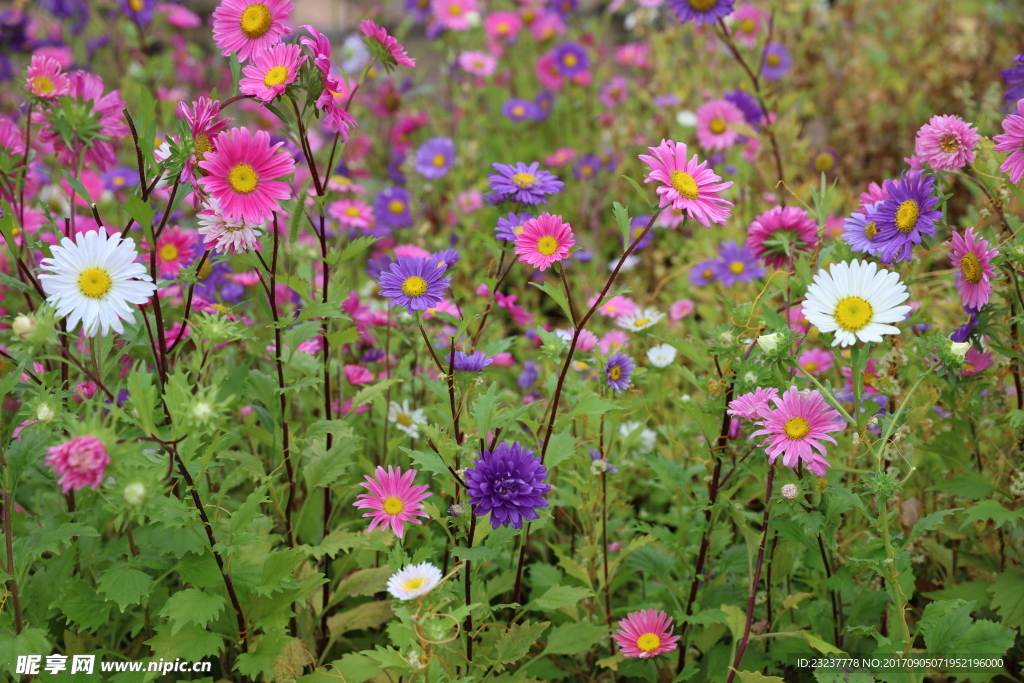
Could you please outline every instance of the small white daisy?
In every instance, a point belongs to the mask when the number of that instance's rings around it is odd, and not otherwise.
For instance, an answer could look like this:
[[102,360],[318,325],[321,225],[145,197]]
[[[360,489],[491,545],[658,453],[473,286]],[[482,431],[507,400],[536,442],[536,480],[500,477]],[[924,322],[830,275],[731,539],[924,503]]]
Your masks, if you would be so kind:
[[405,400],[400,404],[394,401],[389,404],[388,420],[393,423],[401,430],[413,438],[417,438],[419,434],[418,426],[428,424],[425,415],[422,409],[410,410],[409,404],[409,400]]
[[400,600],[410,600],[426,594],[439,584],[442,578],[442,573],[438,568],[427,562],[419,564],[407,566],[391,576],[387,583],[387,587],[392,596]]
[[198,231],[203,237],[204,245],[209,245],[215,250],[225,254],[233,255],[237,253],[257,250],[261,250],[260,238],[264,224],[227,220],[222,214],[219,207],[219,200],[212,197],[209,201],[209,208],[200,211],[197,215],[199,224]]
[[809,287],[803,309],[804,316],[822,332],[835,332],[835,338],[832,345],[850,346],[856,342],[883,342],[883,334],[899,334],[900,330],[891,324],[904,320],[911,307],[901,304],[909,298],[909,293],[896,272],[878,268],[876,264],[855,260],[851,262],[833,264],[828,272],[820,270]]
[[651,327],[656,324],[665,317],[665,314],[653,308],[644,308],[638,310],[633,313],[619,317],[616,321],[616,324],[621,327],[633,331],[640,331]]
[[671,364],[675,359],[677,351],[674,347],[668,344],[662,344],[651,347],[647,352],[647,356],[650,363],[654,366],[659,368],[663,368]]
[[134,241],[128,239],[122,240],[118,234],[107,236],[105,229],[78,234],[76,242],[66,237],[61,240],[60,246],[52,246],[53,257],[41,260],[42,271],[39,278],[47,295],[47,301],[55,305],[57,314],[62,317],[68,316],[68,332],[74,331],[81,320],[85,336],[105,335],[112,329],[118,333],[123,333],[122,320],[134,321],[134,311],[128,304],[145,304],[156,289],[143,264],[135,262],[137,255]]

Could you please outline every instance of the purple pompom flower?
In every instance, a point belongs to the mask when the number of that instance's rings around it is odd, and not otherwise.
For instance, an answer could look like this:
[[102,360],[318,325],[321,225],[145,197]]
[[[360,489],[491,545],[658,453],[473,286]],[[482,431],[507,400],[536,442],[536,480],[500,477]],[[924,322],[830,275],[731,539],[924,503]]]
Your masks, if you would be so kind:
[[536,508],[547,507],[548,503],[542,496],[551,490],[551,486],[543,482],[548,473],[540,458],[519,444],[502,442],[493,451],[483,450],[479,459],[474,460],[473,467],[466,471],[466,484],[471,504],[475,506],[475,514],[481,516],[491,513],[491,523],[493,530],[503,525],[519,529],[523,528],[523,520],[534,520],[539,518]]

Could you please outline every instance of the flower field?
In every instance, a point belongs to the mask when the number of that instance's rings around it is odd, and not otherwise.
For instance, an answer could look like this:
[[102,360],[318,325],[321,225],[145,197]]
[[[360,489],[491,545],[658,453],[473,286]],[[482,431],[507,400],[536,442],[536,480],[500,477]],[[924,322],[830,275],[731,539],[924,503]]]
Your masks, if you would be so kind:
[[332,683],[629,683],[1012,683],[1024,674],[1024,93],[1024,18],[1011,0],[890,3],[874,0],[133,0],[12,0],[0,5],[0,663],[4,680]]

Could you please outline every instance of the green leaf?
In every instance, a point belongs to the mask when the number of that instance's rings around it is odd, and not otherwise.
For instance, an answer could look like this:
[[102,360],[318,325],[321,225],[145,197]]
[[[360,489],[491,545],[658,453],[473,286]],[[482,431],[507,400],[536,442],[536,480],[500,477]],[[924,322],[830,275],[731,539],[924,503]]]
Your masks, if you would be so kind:
[[785,683],[784,678],[773,676],[766,676],[758,672],[741,671],[737,670],[737,674],[741,683]]
[[152,231],[155,212],[149,204],[145,202],[137,195],[129,195],[124,202],[123,207],[124,211],[148,234]]
[[128,374],[127,383],[131,405],[134,407],[143,431],[150,436],[155,436],[158,432],[155,419],[158,414],[157,407],[157,389],[154,385],[152,375],[140,366]]
[[953,585],[941,590],[924,593],[921,594],[932,600],[947,600],[962,599],[966,601],[976,601],[975,610],[988,609],[992,597],[987,593],[991,585],[984,581],[978,580]]
[[184,627],[189,624],[194,624],[199,627],[203,628],[217,617],[224,608],[226,601],[222,595],[205,592],[196,588],[191,588],[175,592],[165,604],[160,614],[168,618],[171,624],[171,636],[175,636]]
[[533,623],[528,621],[521,624],[515,624],[495,643],[493,657],[494,661],[503,664],[510,664],[519,660],[527,654],[532,646],[536,643],[551,623],[545,622]]
[[601,415],[610,411],[621,409],[613,401],[599,397],[595,393],[581,399],[573,408],[569,416],[594,415]]
[[232,534],[236,534],[252,523],[260,511],[260,505],[270,501],[266,494],[267,487],[264,485],[256,488],[239,507],[237,511],[230,516],[229,529]]
[[566,319],[572,321],[573,319],[572,312],[569,306],[567,298],[560,290],[550,283],[546,282],[541,283],[530,281],[529,284],[546,293],[560,306]]
[[390,620],[394,616],[389,600],[363,603],[347,611],[335,614],[328,618],[327,623],[331,637],[335,638],[350,631],[371,629],[376,628]]
[[953,508],[934,512],[918,520],[907,537],[904,543],[904,549],[908,546],[911,540],[918,534],[933,530],[942,523],[945,517],[959,511],[965,508]]
[[371,596],[386,589],[387,581],[393,572],[388,566],[358,570],[341,581],[334,594],[333,601],[338,601],[346,597],[365,596]]
[[18,636],[6,628],[0,631],[0,665],[14,676],[16,672],[16,665],[18,656],[31,655],[41,655],[51,653],[53,648],[47,636],[47,632],[40,628],[25,628]]
[[548,469],[553,468],[562,462],[570,458],[575,453],[576,439],[572,434],[571,430],[567,430],[552,435],[551,441],[548,446],[546,459]]
[[392,377],[385,380],[376,383],[376,384],[365,387],[353,396],[350,411],[363,404],[371,401],[377,397],[384,394],[387,388],[403,381],[400,377]]
[[339,674],[343,674],[346,683],[364,683],[381,672],[381,665],[370,658],[358,653],[349,653],[332,662],[325,668],[319,670],[310,676],[304,683],[338,683],[340,679]]
[[1009,523],[1013,528],[1024,515],[1024,510],[1009,510],[995,500],[987,499],[979,502],[966,510],[963,516],[963,521],[960,528],[963,529],[978,521],[993,521],[997,528]]
[[450,477],[451,475],[443,459],[436,453],[432,451],[412,451],[403,447],[401,450],[407,454],[419,470],[436,474],[446,477]]
[[995,582],[988,590],[992,595],[992,602],[1004,625],[1008,627],[1024,631],[1024,572],[1019,567],[1000,573],[996,578]]
[[258,595],[268,596],[285,589],[297,587],[294,572],[298,559],[302,552],[297,549],[287,549],[271,553],[264,561],[260,586],[255,590]]
[[69,174],[67,170],[62,170],[62,174],[74,191],[76,193],[84,199],[90,206],[95,203],[87,189],[84,186],[78,179]]
[[793,633],[805,640],[809,645],[822,654],[843,654],[843,651],[807,630],[800,630]]
[[988,620],[980,619],[972,625],[963,639],[958,642],[944,654],[957,657],[970,657],[982,654],[994,657],[1002,657],[1014,644],[1016,633],[1013,629]]
[[540,597],[534,601],[534,607],[538,609],[548,610],[577,605],[582,600],[593,597],[593,592],[586,588],[556,585],[551,587]]
[[964,501],[983,500],[989,497],[994,490],[989,477],[977,472],[959,473],[955,478],[943,481],[929,488],[929,490],[952,493]]
[[627,180],[642,198],[649,208],[654,209],[656,204],[652,201],[638,182],[629,176],[623,175],[622,177]]
[[498,401],[497,397],[498,383],[491,383],[486,393],[479,396],[473,404],[472,411],[473,419],[479,434],[486,435],[490,430]]
[[271,629],[270,632],[261,635],[253,652],[239,654],[235,665],[235,669],[251,680],[255,680],[261,672],[269,680],[275,676],[274,661],[280,658],[286,645],[290,642],[291,638],[283,629]]
[[128,605],[139,604],[143,596],[147,595],[153,579],[147,574],[139,570],[122,565],[115,565],[106,571],[97,582],[97,587],[99,591],[118,604],[119,609],[123,613]]
[[203,554],[189,553],[185,554],[178,562],[177,571],[182,583],[188,583],[201,588],[208,588],[219,587],[224,580],[222,575],[213,555],[204,548]]
[[86,631],[93,631],[109,623],[109,617],[113,604],[97,594],[96,590],[89,586],[80,578],[76,576],[64,582],[61,597],[48,607],[51,609],[57,607],[62,611],[69,621],[73,622]]
[[11,480],[16,484],[26,470],[40,462],[46,453],[48,445],[48,440],[43,430],[30,428],[21,433],[21,439],[12,441],[6,455]]
[[947,652],[955,641],[963,639],[971,625],[972,620],[970,614],[976,603],[962,600],[933,601],[925,607],[919,626],[925,642],[926,651],[933,654],[943,654]]
[[362,544],[368,538],[365,534],[342,530],[334,530],[316,546],[303,545],[298,547],[318,560],[325,555],[332,558],[342,551],[347,551]]
[[839,670],[828,670],[818,667],[814,672],[815,680],[819,683],[875,683],[876,679],[869,674],[860,672],[851,672]]
[[471,548],[457,547],[452,549],[452,555],[457,558],[476,563],[492,560],[497,556],[496,550],[483,546],[475,546]]
[[189,624],[172,633],[170,626],[166,624],[161,624],[156,627],[157,635],[145,642],[152,648],[154,658],[161,657],[168,660],[173,660],[178,657],[196,661],[206,657],[217,655],[224,649],[224,637],[216,632],[209,631],[193,624]]
[[620,230],[624,248],[628,247],[630,243],[631,231],[631,220],[627,210],[621,203],[613,202],[613,217]]
[[586,622],[564,624],[554,628],[548,638],[544,654],[560,654],[573,655],[581,653],[593,647],[607,631],[607,626]]
[[745,627],[746,613],[738,606],[722,604],[719,609],[726,614],[726,624],[734,638],[737,642],[741,639]]

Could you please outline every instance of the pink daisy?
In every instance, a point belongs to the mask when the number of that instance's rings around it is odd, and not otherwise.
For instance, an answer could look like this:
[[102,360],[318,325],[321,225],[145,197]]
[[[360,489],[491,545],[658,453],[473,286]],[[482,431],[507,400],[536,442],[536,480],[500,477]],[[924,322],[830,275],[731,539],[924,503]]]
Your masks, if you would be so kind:
[[332,203],[328,209],[329,215],[339,221],[341,227],[356,228],[367,230],[375,224],[375,215],[372,207],[358,199],[343,198]]
[[669,311],[670,321],[677,321],[687,317],[694,311],[694,304],[692,300],[688,299],[683,299],[675,302],[670,305]]
[[[637,309],[636,303],[630,298],[623,295],[617,295],[612,297],[601,305],[598,309],[598,313],[605,316],[616,318],[634,313]],[[597,297],[587,303],[592,306]]]
[[395,258],[398,259],[403,257],[424,258],[428,258],[431,256],[431,252],[416,245],[409,244],[394,246],[393,253]]
[[569,148],[559,148],[552,154],[547,157],[544,163],[549,166],[558,166],[567,164],[575,158],[577,154],[576,150]]
[[99,488],[103,480],[105,470],[110,460],[102,441],[92,436],[85,436],[76,438],[48,450],[45,462],[52,467],[60,479],[62,493],[89,487],[95,489]]
[[[68,75],[69,83],[66,95],[84,101],[91,106],[91,115],[97,119],[90,126],[96,136],[84,150],[85,161],[94,164],[99,172],[105,172],[117,165],[116,144],[130,134],[121,112],[126,106],[117,89],[104,94],[104,80],[98,76],[79,70]],[[33,115],[32,124],[47,124],[40,131],[38,141],[43,144],[52,144],[60,162],[67,164],[74,163],[79,154],[83,152],[82,148],[74,149],[68,148],[64,139],[45,113],[39,112]]]
[[523,224],[523,232],[516,236],[515,253],[519,255],[519,261],[529,264],[542,271],[549,267],[552,263],[565,259],[575,242],[570,224],[562,222],[561,216],[545,213]]
[[959,268],[956,280],[956,286],[965,307],[976,311],[989,302],[992,290],[990,280],[996,271],[991,261],[998,253],[997,249],[988,250],[989,242],[975,235],[973,228],[968,227],[962,235],[953,230],[950,244],[951,252],[950,256],[954,266]]
[[687,162],[687,145],[669,140],[662,140],[660,147],[648,147],[653,156],[639,155],[639,159],[648,165],[651,170],[644,182],[662,182],[656,191],[660,198],[660,208],[669,207],[685,211],[708,229],[712,223],[725,224],[729,216],[729,209],[733,204],[721,198],[718,194],[733,185],[731,181],[718,184],[722,179],[707,167],[707,160],[698,164],[698,158],[696,154]]
[[477,12],[477,5],[476,0],[431,0],[431,10],[434,17],[441,26],[448,30],[461,31],[469,30],[471,26],[469,15]]
[[194,232],[187,230],[183,230],[177,226],[164,231],[157,240],[157,256],[158,272],[161,277],[172,279],[177,277],[181,269],[191,264],[196,257]]
[[497,11],[489,14],[484,21],[484,26],[485,30],[491,38],[507,41],[515,37],[522,28],[522,22],[517,13],[506,11]]
[[736,8],[732,15],[732,28],[733,36],[747,47],[755,47],[765,19],[765,13],[757,7],[751,4],[745,4]]
[[786,254],[781,247],[767,245],[768,240],[773,237],[780,237],[774,233],[781,231],[786,233],[787,240],[795,252],[812,252],[817,242],[817,224],[811,219],[803,208],[790,206],[786,207],[776,206],[757,217],[749,227],[746,245],[756,257],[761,258],[769,268],[784,268],[792,263],[795,253]]
[[285,92],[288,86],[296,80],[300,66],[307,58],[301,54],[301,47],[293,44],[278,44],[255,55],[252,64],[243,67],[244,78],[239,81],[239,90],[242,94],[251,95],[264,102],[269,102]]
[[1009,172],[1012,183],[1016,184],[1024,174],[1024,98],[1017,102],[1017,113],[1008,115],[1002,122],[1002,127],[1006,134],[994,136],[993,140],[997,143],[994,147],[994,151],[1009,152],[1010,154],[1000,167],[1000,172]]
[[[194,148],[194,154],[186,162],[182,170],[181,179],[191,181],[198,178],[200,174],[196,165],[205,159],[205,154],[215,149],[213,145],[216,134],[225,129],[232,118],[220,118],[220,106],[219,101],[213,101],[203,95],[196,102],[194,100],[192,110],[183,102],[178,103],[177,115],[188,123],[193,140]],[[193,184],[194,204],[197,209],[200,202],[205,198],[201,188]]]
[[67,75],[63,73],[60,63],[54,58],[37,54],[32,57],[26,75],[28,88],[35,96],[46,99],[52,99],[66,94],[69,84]]
[[389,465],[387,471],[378,465],[375,471],[375,479],[365,475],[367,482],[359,484],[371,492],[358,495],[354,507],[372,510],[362,516],[373,518],[366,532],[371,532],[378,526],[392,529],[399,539],[403,537],[405,523],[421,524],[415,517],[430,517],[424,510],[421,501],[429,497],[428,485],[413,485],[417,470],[411,469],[404,473],[400,467],[394,468]]
[[[880,393],[876,385],[879,371],[878,365],[876,360],[872,358],[868,362],[862,377],[865,394]],[[852,368],[845,366],[840,369],[840,371],[845,380],[845,388],[852,391],[853,387],[852,372]]]
[[778,390],[774,388],[763,388],[759,387],[753,391],[740,396],[729,403],[727,413],[733,416],[753,420],[758,417],[758,412],[761,408],[769,405],[770,401],[778,396]]
[[260,241],[263,226],[262,222],[252,223],[241,220],[227,220],[221,213],[218,200],[211,199],[208,207],[197,214],[199,224],[198,233],[202,235],[204,244],[216,251],[224,254],[233,255],[244,252],[262,250],[262,245]]
[[715,99],[704,104],[696,110],[697,122],[697,136],[699,144],[706,149],[717,150],[724,150],[735,143],[740,134],[732,125],[742,123],[745,119],[742,111],[732,102],[722,99]]
[[215,149],[198,165],[208,173],[198,181],[210,195],[219,200],[223,215],[230,220],[240,220],[253,223],[261,223],[269,219],[272,213],[281,209],[277,200],[288,199],[291,194],[289,183],[277,179],[293,174],[295,167],[294,160],[287,152],[275,153],[285,143],[279,142],[271,148],[269,134],[265,131],[258,131],[253,135],[244,127],[231,129],[216,136]]
[[979,351],[973,346],[967,350],[965,357],[965,366],[961,373],[965,377],[974,376],[979,374],[993,365],[993,358],[991,353],[987,351]]
[[223,56],[229,56],[233,53],[238,53],[239,62],[245,63],[255,55],[279,43],[282,36],[291,35],[292,29],[286,23],[293,8],[292,0],[262,0],[258,3],[247,0],[223,0],[219,7],[213,12],[213,37],[217,47],[221,49]]
[[832,366],[834,358],[832,353],[826,350],[820,349],[810,349],[802,354],[798,359],[798,365],[812,375],[818,375],[828,371]]
[[[360,28],[362,32],[372,43],[374,42],[379,46],[380,56],[387,69],[395,64],[415,68],[416,60],[408,56],[404,47],[399,44],[396,38],[389,35],[386,30],[368,19],[361,22]],[[390,59],[394,64],[389,64],[388,55]],[[377,51],[373,51],[376,56]]]
[[846,422],[839,419],[839,413],[828,406],[817,390],[803,394],[794,385],[783,394],[772,399],[776,407],[761,406],[758,410],[760,421],[756,424],[761,428],[751,436],[765,435],[763,445],[772,465],[781,453],[785,467],[795,468],[799,460],[807,463],[808,469],[820,477],[825,475],[829,464],[825,458],[827,452],[821,441],[837,442],[828,433],[844,430]]
[[888,192],[884,187],[884,182],[882,187],[876,182],[871,182],[866,192],[861,193],[859,198],[862,209],[866,208],[877,202],[888,198]]
[[356,121],[346,109],[353,90],[343,76],[336,76],[331,70],[331,47],[329,39],[309,24],[302,27],[309,32],[312,37],[302,37],[299,42],[309,49],[313,57],[313,63],[320,71],[323,78],[324,87],[316,102],[316,108],[325,115],[325,126],[328,130],[339,134],[341,141],[348,141],[349,129],[357,125]]
[[651,658],[658,655],[674,651],[677,647],[678,636],[673,635],[672,619],[663,611],[650,609],[634,612],[618,623],[618,629],[613,637],[625,657]]
[[974,150],[980,140],[976,127],[957,116],[947,115],[935,115],[917,133],[915,144],[915,154],[934,169],[950,171],[959,169],[973,161],[975,157]]
[[202,25],[203,21],[199,16],[186,8],[170,3],[163,3],[158,6],[158,10],[163,14],[168,24],[175,28],[182,29],[189,29],[196,28]]
[[4,117],[0,117],[0,149],[5,151],[12,156],[19,156],[23,155],[25,150],[24,141],[24,137],[15,122],[8,118]]
[[472,74],[483,77],[489,77],[494,73],[497,63],[497,59],[493,56],[480,51],[465,51],[458,56],[458,65],[465,71]]

